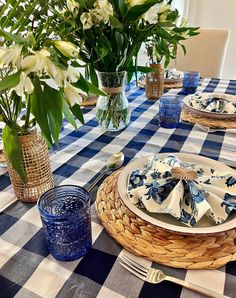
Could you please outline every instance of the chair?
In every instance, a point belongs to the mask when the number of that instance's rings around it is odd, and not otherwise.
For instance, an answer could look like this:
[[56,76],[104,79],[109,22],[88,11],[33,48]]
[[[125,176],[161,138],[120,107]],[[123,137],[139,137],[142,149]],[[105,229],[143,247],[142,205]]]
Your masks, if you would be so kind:
[[[230,33],[230,29],[207,29],[199,28],[200,34],[192,37],[182,42],[186,48],[186,55],[184,55],[183,51],[180,47],[178,50],[176,62],[175,66],[177,70],[188,71],[199,71],[202,77],[210,77],[221,78],[222,74],[227,47]],[[168,67],[171,68],[171,65]],[[172,65],[173,67],[173,60]]]

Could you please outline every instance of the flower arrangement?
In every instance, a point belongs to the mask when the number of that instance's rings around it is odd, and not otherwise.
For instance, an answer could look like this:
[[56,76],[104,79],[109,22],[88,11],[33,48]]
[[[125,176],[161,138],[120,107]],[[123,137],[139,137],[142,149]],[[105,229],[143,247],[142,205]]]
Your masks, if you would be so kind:
[[0,34],[4,39],[0,48],[0,121],[5,123],[2,135],[5,152],[13,167],[16,171],[23,182],[27,181],[26,173],[23,165],[22,150],[19,139],[19,135],[27,134],[37,123],[44,137],[49,145],[58,144],[58,140],[63,117],[67,118],[70,123],[76,128],[77,127],[74,116],[78,118],[80,122],[84,122],[80,108],[80,104],[82,100],[81,93],[87,94],[90,90],[95,93],[102,94],[96,87],[86,81],[83,77],[71,64],[78,54],[78,50],[76,46],[69,42],[58,40],[51,40],[41,34],[26,33],[25,36],[14,35],[0,28]]
[[158,64],[164,62],[164,66],[167,67],[171,59],[175,59],[177,54],[178,46],[182,47],[182,48],[185,53],[185,47],[181,42],[195,35],[199,34],[197,30],[199,28],[195,28],[187,26],[188,23],[186,19],[180,17],[178,10],[172,10],[171,5],[171,1],[168,1],[169,4],[163,3],[154,5],[145,15],[144,18],[153,24],[160,22],[170,22],[169,26],[165,27],[158,27],[152,36],[148,37],[145,42],[145,46],[148,57],[151,64]]
[[[163,0],[121,0],[117,1],[111,0],[68,0],[66,1],[48,1],[51,13],[55,16],[51,24],[57,31],[63,39],[71,41],[80,47],[79,57],[85,64],[86,72],[94,84],[98,86],[98,81],[96,71],[103,72],[117,72],[126,71],[128,74],[128,82],[132,77],[133,73],[138,71],[149,72],[151,68],[137,66],[137,56],[143,42],[161,37],[161,43],[159,42],[155,49],[162,56],[173,56],[176,46],[180,41],[194,34],[197,29],[185,27],[183,23],[179,28],[176,22],[179,17],[178,11],[170,9],[172,0],[167,1]],[[103,124],[108,128],[112,123],[115,128],[119,128],[119,123],[128,117],[127,108],[118,97],[123,97],[118,93],[109,94],[106,90],[108,94],[106,108],[103,101],[103,111],[98,109],[97,116],[99,123]],[[167,42],[173,44],[173,50],[166,46]]]

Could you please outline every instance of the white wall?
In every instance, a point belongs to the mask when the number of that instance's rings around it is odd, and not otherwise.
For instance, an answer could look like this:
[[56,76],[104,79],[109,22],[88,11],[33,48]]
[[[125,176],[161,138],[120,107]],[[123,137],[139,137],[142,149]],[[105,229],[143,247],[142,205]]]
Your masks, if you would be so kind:
[[225,63],[223,71],[223,77],[227,79],[236,79],[236,0],[187,0],[188,3],[189,1],[188,17],[190,24],[194,26],[199,26],[205,28],[229,28],[231,31]]

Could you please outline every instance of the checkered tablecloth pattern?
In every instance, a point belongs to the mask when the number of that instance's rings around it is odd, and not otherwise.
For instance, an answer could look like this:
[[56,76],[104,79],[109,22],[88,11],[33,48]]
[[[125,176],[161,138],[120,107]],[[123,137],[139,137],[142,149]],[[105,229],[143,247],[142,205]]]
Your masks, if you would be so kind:
[[[93,247],[87,255],[78,261],[63,263],[55,260],[48,252],[38,213],[35,204],[24,204],[16,200],[5,169],[0,169],[0,232],[0,297],[58,297],[113,298],[126,297],[130,298],[141,297],[176,297],[187,298],[200,296],[169,282],[165,282],[155,285],[145,283],[126,271],[119,263],[119,256],[123,249],[106,232],[97,217],[94,204],[91,206],[92,214]],[[144,90],[133,87],[127,94],[131,107],[132,113],[131,122],[124,131],[113,133],[106,132],[97,126],[94,108],[83,108],[86,125],[79,127],[78,131],[74,131],[68,123],[64,122],[64,129],[61,134],[59,146],[50,153],[55,182],[56,185],[71,184],[85,186],[92,182],[103,168],[109,156],[113,153],[123,151],[125,155],[125,163],[136,157],[149,153],[168,152],[183,152],[197,154],[219,160],[231,166],[236,167],[236,129],[223,132],[208,133],[191,124],[183,123],[176,129],[166,129],[158,127],[158,101],[147,100]],[[196,271],[168,268],[157,264],[152,264],[155,268],[160,268],[166,273],[194,283],[231,297],[236,297],[236,262],[231,262],[219,270],[207,271],[202,270]],[[204,79],[198,91],[236,94],[236,81],[212,79]],[[91,194],[93,202],[96,195],[97,187]],[[181,90],[170,90],[169,94],[176,94]]]

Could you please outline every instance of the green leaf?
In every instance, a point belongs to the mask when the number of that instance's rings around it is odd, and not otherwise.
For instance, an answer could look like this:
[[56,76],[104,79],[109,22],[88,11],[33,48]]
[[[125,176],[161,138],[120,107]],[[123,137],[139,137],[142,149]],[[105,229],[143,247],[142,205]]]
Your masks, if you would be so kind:
[[27,43],[27,40],[23,38],[20,36],[7,32],[4,30],[0,28],[0,36],[1,36],[10,41],[13,41],[19,44],[23,44]]
[[128,7],[125,0],[118,0],[118,4],[121,16],[125,17],[127,13],[128,9]]
[[82,75],[81,74],[77,82],[73,84],[74,86],[78,88],[87,93],[89,92],[89,89],[87,81],[86,81]]
[[20,72],[18,72],[14,74],[7,77],[6,77],[0,81],[0,92],[2,92],[8,89],[9,89],[13,88],[19,84],[20,80]]
[[43,134],[47,140],[49,144],[53,144],[49,125],[48,121],[47,104],[48,99],[45,99],[45,95],[43,92],[39,79],[35,78],[33,83],[34,85],[34,91],[29,97],[30,102],[31,100],[31,111],[35,118],[41,129]]
[[8,122],[4,128],[3,129],[2,137],[3,139],[4,149],[7,156],[14,170],[16,171],[20,178],[23,183],[27,183],[27,178],[25,168],[24,169],[23,156],[22,149],[18,133],[15,127],[12,123]]
[[149,73],[153,71],[154,71],[156,70],[151,67],[139,66],[132,66],[134,67],[130,67],[126,69],[128,72],[132,72],[139,71],[145,73]]
[[79,105],[77,104],[76,104],[71,107],[70,108],[71,111],[76,117],[83,125],[85,124],[83,115]]
[[73,115],[70,110],[66,102],[64,100],[63,103],[63,113],[68,122],[77,130],[77,125]]
[[122,24],[116,17],[112,16],[109,17],[111,25],[113,28],[123,29],[123,25]]
[[93,84],[98,87],[98,80],[96,72],[93,64],[90,64],[89,67],[89,71],[92,84]]
[[60,131],[62,124],[63,99],[60,92],[57,90],[50,87],[46,84],[45,83],[43,92],[44,96],[45,104],[47,108],[47,112],[48,120],[49,125],[51,134],[55,143],[58,144],[58,142]]
[[94,85],[89,82],[87,82],[89,88],[89,92],[92,93],[96,95],[106,96],[106,92],[105,94],[102,90],[99,89]]
[[107,95],[104,92],[97,88],[97,87],[86,80],[84,78],[81,74],[79,80],[75,83],[73,85],[78,88],[87,93],[92,93],[96,95]]
[[115,37],[117,44],[120,50],[121,49],[122,51],[124,42],[124,38],[123,34],[119,33],[121,32],[116,31],[115,33]]

